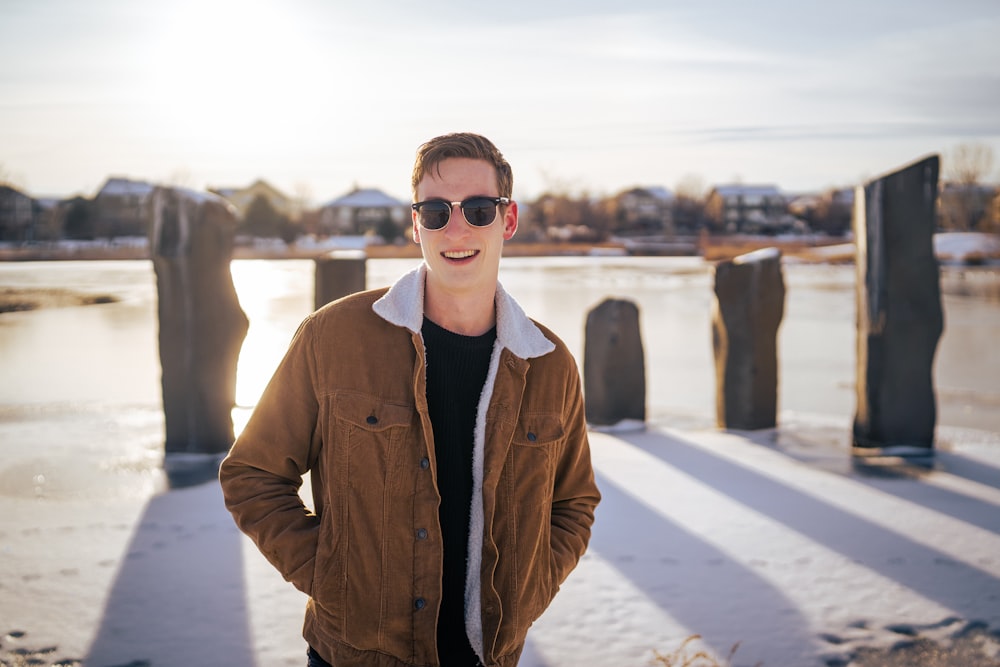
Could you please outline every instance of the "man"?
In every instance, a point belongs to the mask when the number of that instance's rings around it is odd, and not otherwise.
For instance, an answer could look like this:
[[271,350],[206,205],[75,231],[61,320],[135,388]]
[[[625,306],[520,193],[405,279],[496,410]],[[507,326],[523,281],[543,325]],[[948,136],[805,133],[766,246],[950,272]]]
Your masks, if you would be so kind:
[[[246,427],[219,471],[226,502],[236,521],[283,576],[308,595],[304,632],[311,666],[335,665],[485,667],[516,665],[529,627],[547,607],[586,549],[599,495],[592,470],[579,377],[572,355],[550,331],[530,320],[497,281],[502,247],[516,232],[518,215],[509,163],[488,139],[469,133],[434,138],[419,148],[413,173],[412,237],[422,247],[423,263],[389,288],[360,293],[325,306],[304,320]],[[303,474],[310,470],[314,513],[297,496]]]

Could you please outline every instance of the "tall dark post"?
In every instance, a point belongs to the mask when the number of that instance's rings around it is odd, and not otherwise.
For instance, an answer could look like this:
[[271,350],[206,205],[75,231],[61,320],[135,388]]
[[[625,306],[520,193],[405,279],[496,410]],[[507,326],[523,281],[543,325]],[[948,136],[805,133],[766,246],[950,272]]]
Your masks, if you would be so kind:
[[595,425],[612,426],[624,421],[645,422],[645,378],[644,355],[639,324],[639,310],[635,303],[621,299],[606,299],[588,313],[585,329],[584,378],[585,411],[588,423]]
[[219,454],[227,452],[234,439],[231,411],[235,402],[236,367],[241,347],[248,329],[248,320],[240,306],[230,272],[236,218],[233,208],[220,197],[178,189],[157,187],[152,194],[149,230],[151,255],[157,279],[159,326],[159,347],[162,370],[162,386],[166,431],[165,453]]
[[939,267],[932,249],[940,158],[932,156],[857,188],[855,208],[857,291],[857,408],[853,431],[854,454],[864,454],[882,450],[916,448],[916,454],[933,452],[936,406],[933,382],[933,360],[943,328]]
[[318,309],[324,305],[335,300],[366,289],[366,252],[362,250],[335,250],[315,259],[314,309]]
[[719,428],[754,430],[775,427],[777,423],[778,383],[777,333],[784,314],[785,288],[781,265],[781,252],[776,248],[766,248],[718,263],[714,268],[715,294],[712,322],[716,385],[716,421]]

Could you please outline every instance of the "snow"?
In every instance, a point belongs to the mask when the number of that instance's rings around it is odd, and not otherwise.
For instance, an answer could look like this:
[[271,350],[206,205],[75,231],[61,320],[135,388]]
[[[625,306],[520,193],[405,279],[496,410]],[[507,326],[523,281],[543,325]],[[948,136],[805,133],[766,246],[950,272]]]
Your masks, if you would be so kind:
[[380,241],[380,237],[375,237],[367,235],[341,235],[318,238],[312,235],[308,235],[298,238],[295,242],[296,246],[304,249],[327,250],[338,250],[342,249],[357,250],[363,250],[367,246]]
[[935,254],[942,262],[965,263],[971,261],[996,260],[1000,258],[1000,235],[994,234],[967,232],[951,232],[934,234],[934,248]]
[[[604,498],[589,558],[574,576],[573,587],[602,594],[608,599],[598,604],[569,594],[559,599],[539,625],[535,640],[551,664],[641,664],[651,650],[670,651],[685,637],[696,632],[717,656],[739,641],[741,662],[775,665],[808,665],[850,650],[852,627],[865,626],[864,643],[889,644],[899,638],[883,629],[892,623],[932,624],[951,617],[980,619],[995,626],[1000,616],[1000,520],[995,514],[1000,502],[996,449],[949,452],[939,470],[920,478],[879,479],[851,470],[845,451],[823,448],[821,461],[806,462],[771,441],[781,439],[776,431],[751,434],[679,431],[663,428],[624,438],[594,437],[594,458]],[[563,629],[583,621],[589,613],[602,615],[620,630],[609,634],[596,625],[581,634],[601,637],[599,646],[570,642]],[[971,454],[989,453],[992,473],[989,486],[947,470],[953,456],[956,469]],[[656,614],[628,613],[636,604],[656,609]],[[831,644],[819,635],[839,636],[842,644]],[[618,584],[624,578],[633,586],[630,594]],[[938,482],[951,488],[941,494]]]
[[733,263],[737,265],[752,264],[757,264],[768,261],[780,259],[781,253],[778,248],[771,247],[759,249],[734,258]]
[[[692,634],[702,635],[697,646],[723,657],[739,642],[733,665],[823,665],[862,646],[890,646],[917,629],[929,636],[947,635],[975,620],[1000,628],[1000,434],[989,434],[968,445],[945,433],[954,444],[939,453],[931,471],[902,464],[869,471],[852,464],[846,446],[830,445],[831,427],[789,418],[789,428],[756,432],[679,430],[660,423],[591,433],[593,458],[604,500],[599,507],[590,549],[544,616],[534,626],[521,664],[527,667],[648,665],[655,652],[673,652]],[[224,508],[212,461],[206,462],[201,483],[171,490],[163,471],[126,475],[123,494],[111,488],[102,496],[1,497],[3,591],[0,632],[25,635],[5,638],[0,653],[22,648],[28,656],[46,648],[53,659],[86,659],[90,665],[154,664],[159,667],[218,664],[303,665],[305,646],[299,633],[305,597],[286,584],[235,526]],[[147,502],[135,503],[134,476],[146,481]],[[197,462],[186,461],[187,482],[196,481]]]
[[[933,235],[934,254],[941,263],[952,265],[983,263],[994,263],[1000,260],[1000,235],[995,234],[968,232],[942,232]],[[854,242],[822,246],[818,244],[799,253],[811,261],[853,261],[856,251]],[[796,261],[795,257],[789,260]]]
[[156,186],[150,183],[143,181],[133,180],[121,177],[110,177],[99,191],[97,196],[146,196],[152,193]]
[[724,197],[749,196],[780,196],[780,191],[778,187],[773,185],[756,185],[728,184],[716,186],[713,191]]
[[348,194],[327,203],[323,207],[376,208],[390,208],[394,207],[405,206],[404,203],[388,195],[377,189],[357,189]]

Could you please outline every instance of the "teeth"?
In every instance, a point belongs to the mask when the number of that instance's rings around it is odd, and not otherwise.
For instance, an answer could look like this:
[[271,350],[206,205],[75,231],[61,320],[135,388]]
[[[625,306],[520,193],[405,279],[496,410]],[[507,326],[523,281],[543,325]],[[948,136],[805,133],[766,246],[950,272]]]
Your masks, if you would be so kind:
[[476,250],[463,250],[459,251],[444,251],[444,256],[450,259],[464,259],[472,256],[476,254]]

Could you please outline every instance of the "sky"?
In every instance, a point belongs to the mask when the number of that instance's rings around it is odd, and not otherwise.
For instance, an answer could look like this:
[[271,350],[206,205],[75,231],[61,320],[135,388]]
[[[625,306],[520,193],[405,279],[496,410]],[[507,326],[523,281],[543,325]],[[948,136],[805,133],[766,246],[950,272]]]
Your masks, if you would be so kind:
[[0,176],[36,196],[93,195],[111,175],[194,187],[243,187],[261,177],[292,196],[322,204],[357,187],[377,187],[401,199],[410,198],[409,176],[416,147],[431,137],[456,130],[483,133],[495,142],[514,167],[515,197],[530,198],[547,190],[609,194],[636,185],[707,189],[721,183],[773,184],[790,193],[853,186],[934,153],[947,157],[961,144],[984,145],[995,154],[989,180],[1000,180],[1000,5],[996,0],[846,0],[826,3],[788,0],[678,2],[674,0],[510,0],[504,3],[296,0],[175,0],[155,3],[126,0],[0,0]]

